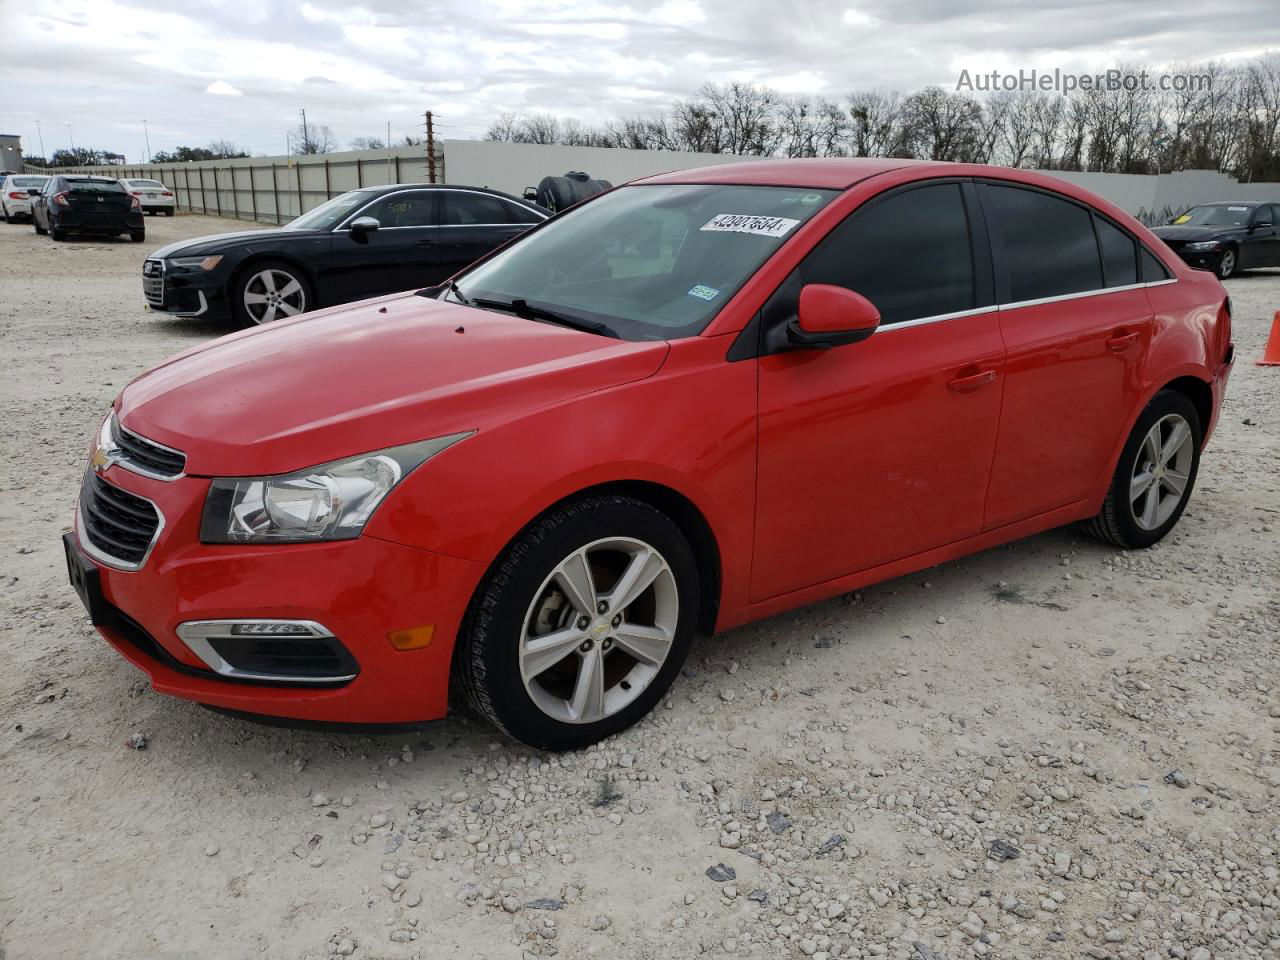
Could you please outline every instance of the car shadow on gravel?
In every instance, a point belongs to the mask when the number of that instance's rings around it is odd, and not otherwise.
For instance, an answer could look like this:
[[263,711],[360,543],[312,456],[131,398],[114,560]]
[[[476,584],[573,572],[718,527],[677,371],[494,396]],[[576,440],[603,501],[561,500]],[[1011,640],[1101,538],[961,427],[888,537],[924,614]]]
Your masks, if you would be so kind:
[[189,339],[195,338],[208,340],[218,338],[236,332],[238,328],[226,321],[199,318],[189,318],[173,317],[166,314],[155,313],[151,314],[157,329],[168,335]]

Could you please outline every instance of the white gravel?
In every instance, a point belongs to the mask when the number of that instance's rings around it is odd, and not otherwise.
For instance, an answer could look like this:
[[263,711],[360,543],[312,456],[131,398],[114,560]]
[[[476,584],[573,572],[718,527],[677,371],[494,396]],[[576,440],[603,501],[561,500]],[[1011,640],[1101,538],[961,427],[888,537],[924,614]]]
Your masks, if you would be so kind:
[[564,757],[531,754],[465,717],[386,737],[278,730],[228,718],[157,694],[90,629],[66,580],[58,535],[67,527],[92,428],[114,395],[135,372],[224,329],[144,313],[138,272],[146,251],[172,239],[244,226],[195,216],[149,221],[149,244],[47,241],[24,226],[0,224],[4,455],[0,463],[0,663],[0,955],[15,958],[195,956],[256,957],[614,957],[674,960],[703,956],[854,958],[1078,957],[1203,960],[1280,955],[1280,369],[1254,367],[1280,298],[1280,273],[1259,271],[1231,281],[1239,359],[1222,421],[1177,535],[1152,552],[1122,554],[1065,529],[766,621],[700,644],[666,703],[638,727],[602,746]]

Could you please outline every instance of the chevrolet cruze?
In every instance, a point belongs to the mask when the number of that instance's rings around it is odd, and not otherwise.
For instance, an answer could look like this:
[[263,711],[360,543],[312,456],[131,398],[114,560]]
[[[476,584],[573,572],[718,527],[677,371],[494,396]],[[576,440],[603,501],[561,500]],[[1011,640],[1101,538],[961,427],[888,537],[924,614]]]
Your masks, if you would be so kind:
[[1189,268],[1121,209],[1072,185],[1034,173],[983,166],[869,159],[765,161],[653,177],[593,198],[555,217],[439,286],[289,318],[200,346],[138,377],[122,391],[94,437],[66,550],[70,575],[103,637],[149,676],[156,690],[232,711],[311,721],[402,723],[443,717],[451,696],[464,699],[511,736],[549,750],[582,747],[644,717],[675,680],[693,638],[1074,521],[1119,547],[1150,547],[1179,521],[1220,408],[1233,357],[1229,300],[1214,275]]

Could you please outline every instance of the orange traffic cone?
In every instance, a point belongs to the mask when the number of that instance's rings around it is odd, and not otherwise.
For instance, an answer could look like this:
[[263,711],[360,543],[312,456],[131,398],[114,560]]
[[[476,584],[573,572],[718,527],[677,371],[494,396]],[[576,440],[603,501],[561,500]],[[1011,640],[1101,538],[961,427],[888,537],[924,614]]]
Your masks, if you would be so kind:
[[1280,311],[1277,311],[1274,316],[1268,343],[1263,356],[1256,364],[1262,366],[1280,366]]

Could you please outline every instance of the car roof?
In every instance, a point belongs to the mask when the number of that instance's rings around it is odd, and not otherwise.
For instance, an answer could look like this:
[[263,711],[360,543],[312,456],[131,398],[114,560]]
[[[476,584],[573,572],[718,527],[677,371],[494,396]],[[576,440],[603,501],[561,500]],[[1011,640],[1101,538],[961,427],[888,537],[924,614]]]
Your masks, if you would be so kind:
[[681,170],[639,179],[631,182],[650,184],[705,184],[785,186],[843,190],[868,177],[908,167],[931,167],[946,168],[948,164],[935,161],[892,158],[807,158],[803,159],[764,159],[720,164],[712,166]]
[[1239,201],[1216,201],[1197,204],[1194,206],[1257,206],[1275,201],[1249,200],[1241,200]]

